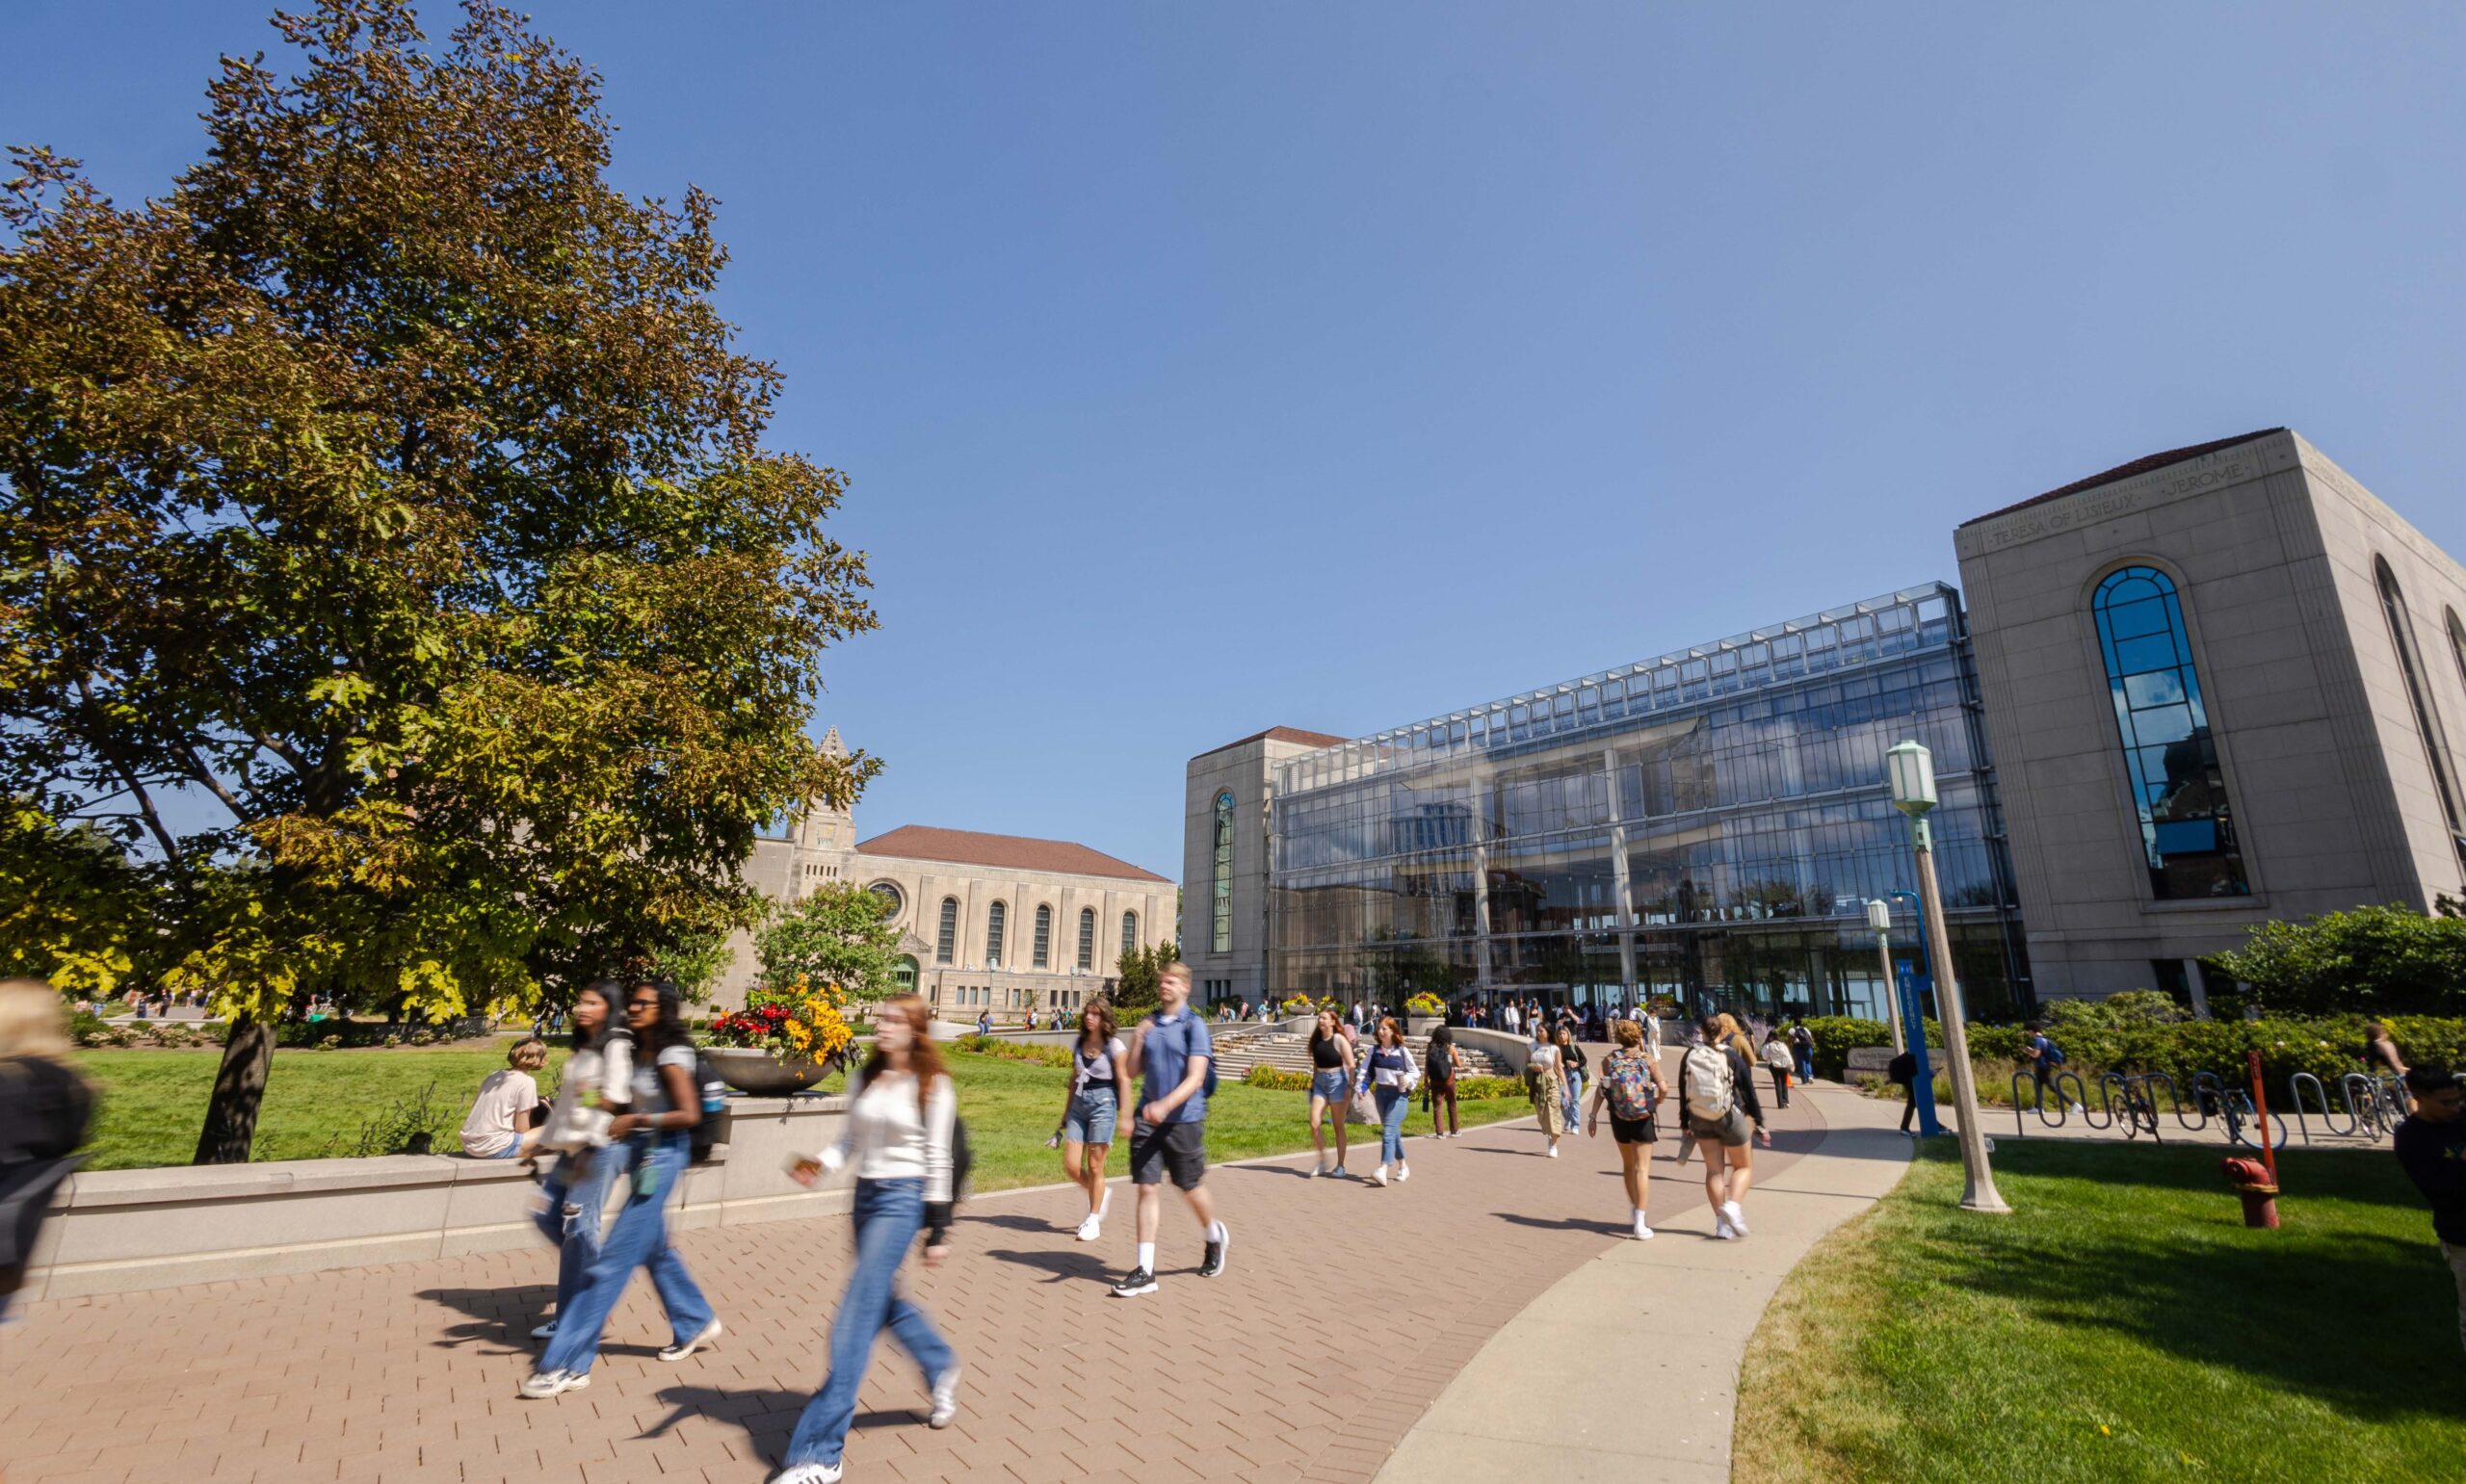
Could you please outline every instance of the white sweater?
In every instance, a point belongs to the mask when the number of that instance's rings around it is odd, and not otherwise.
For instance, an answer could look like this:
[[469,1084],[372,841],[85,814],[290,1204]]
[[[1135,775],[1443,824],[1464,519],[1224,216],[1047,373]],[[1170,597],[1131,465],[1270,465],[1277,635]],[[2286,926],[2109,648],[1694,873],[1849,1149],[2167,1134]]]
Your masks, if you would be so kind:
[[597,1047],[574,1051],[563,1069],[558,1095],[538,1142],[542,1148],[570,1153],[604,1146],[609,1142],[607,1131],[613,1116],[608,1106],[626,1106],[632,1098],[634,1038],[629,1030],[619,1029],[604,1038]]
[[953,1201],[952,1140],[957,1112],[956,1088],[947,1074],[935,1080],[921,1115],[914,1078],[907,1073],[886,1072],[869,1080],[859,1074],[851,1091],[851,1103],[843,1133],[835,1149],[838,1159],[825,1163],[852,1167],[858,1180],[923,1180],[925,1200],[929,1205]]

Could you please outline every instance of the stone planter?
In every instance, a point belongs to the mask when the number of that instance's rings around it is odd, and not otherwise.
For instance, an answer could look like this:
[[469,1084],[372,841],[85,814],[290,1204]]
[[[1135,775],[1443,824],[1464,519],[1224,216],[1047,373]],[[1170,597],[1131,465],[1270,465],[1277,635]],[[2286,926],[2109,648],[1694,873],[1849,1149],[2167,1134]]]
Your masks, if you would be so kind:
[[807,1090],[826,1078],[838,1066],[837,1056],[824,1062],[785,1061],[766,1050],[743,1048],[704,1048],[703,1052],[727,1086],[751,1096],[778,1097]]
[[1425,1037],[1446,1023],[1445,1014],[1430,1014],[1408,1013],[1406,1017],[1407,1034],[1413,1037]]

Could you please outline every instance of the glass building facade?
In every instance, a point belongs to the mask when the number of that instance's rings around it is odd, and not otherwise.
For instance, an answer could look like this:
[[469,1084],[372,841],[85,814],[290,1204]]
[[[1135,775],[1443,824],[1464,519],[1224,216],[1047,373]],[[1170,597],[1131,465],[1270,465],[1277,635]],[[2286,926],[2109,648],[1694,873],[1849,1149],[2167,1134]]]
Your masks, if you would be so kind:
[[1932,584],[1308,752],[1275,768],[1270,839],[1269,981],[1282,991],[1398,1003],[1416,991],[1488,1002],[1505,997],[1613,1007],[1667,997],[1687,1007],[1882,1016],[1882,977],[1865,901],[1892,901],[1896,957],[1913,953],[1915,879],[1907,824],[1888,801],[1884,750],[1913,737],[1933,750],[1941,802],[1931,818],[1954,962],[1975,1016],[2013,1015],[2029,1007],[2028,979],[1958,592]]

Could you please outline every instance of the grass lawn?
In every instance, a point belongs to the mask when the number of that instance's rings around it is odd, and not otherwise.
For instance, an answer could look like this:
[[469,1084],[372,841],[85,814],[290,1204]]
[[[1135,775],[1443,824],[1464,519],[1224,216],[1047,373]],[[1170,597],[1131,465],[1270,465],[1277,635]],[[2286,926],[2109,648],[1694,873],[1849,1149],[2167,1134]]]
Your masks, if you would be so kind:
[[[359,1154],[365,1132],[375,1153],[398,1146],[406,1119],[430,1129],[437,1150],[448,1151],[481,1080],[505,1064],[502,1049],[281,1050],[274,1056],[253,1152],[258,1159],[306,1159]],[[106,1169],[188,1163],[192,1158],[219,1059],[215,1051],[88,1051],[75,1057],[102,1093],[88,1168]],[[1065,1072],[951,1049],[945,1055],[958,1085],[976,1158],[975,1187],[984,1190],[1061,1181],[1061,1154],[1043,1146],[1061,1117]],[[1208,1124],[1210,1159],[1219,1161],[1307,1148],[1306,1095],[1224,1082],[1212,1102]],[[1524,1115],[1530,1105],[1515,1099],[1460,1104],[1467,1125]],[[1376,1163],[1377,1130],[1355,1128],[1353,1166]],[[560,1047],[539,1078],[542,1093],[552,1092],[564,1053]],[[1123,1131],[1107,1173],[1127,1174],[1127,1130]],[[1429,1119],[1416,1110],[1407,1131],[1429,1133]],[[424,1118],[416,1108],[424,1093],[429,1097]]]
[[2460,1356],[2454,1289],[2431,1237],[2427,1209],[2388,1154],[2287,1151],[2280,1155],[2282,1231],[2247,1231],[2218,1171],[2219,1150],[2005,1141],[1997,1145],[1997,1183],[2016,1213],[2003,1218],[1960,1213],[1961,1167],[1951,1140],[1936,1141],[1893,1196],[1827,1239],[1786,1280],[1749,1346],[1741,1380],[1734,1456],[1737,1480],[2327,1480],[2456,1477],[2466,1448],[2466,1357]]

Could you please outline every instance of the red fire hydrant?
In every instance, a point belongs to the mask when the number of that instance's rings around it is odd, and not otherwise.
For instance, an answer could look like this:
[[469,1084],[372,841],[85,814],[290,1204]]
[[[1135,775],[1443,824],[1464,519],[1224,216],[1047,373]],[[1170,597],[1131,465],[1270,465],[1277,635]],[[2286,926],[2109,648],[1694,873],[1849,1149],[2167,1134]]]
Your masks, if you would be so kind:
[[2280,1225],[2276,1205],[2279,1189],[2265,1165],[2247,1158],[2231,1157],[2222,1160],[2221,1168],[2242,1199],[2245,1225],[2249,1228],[2276,1230]]

